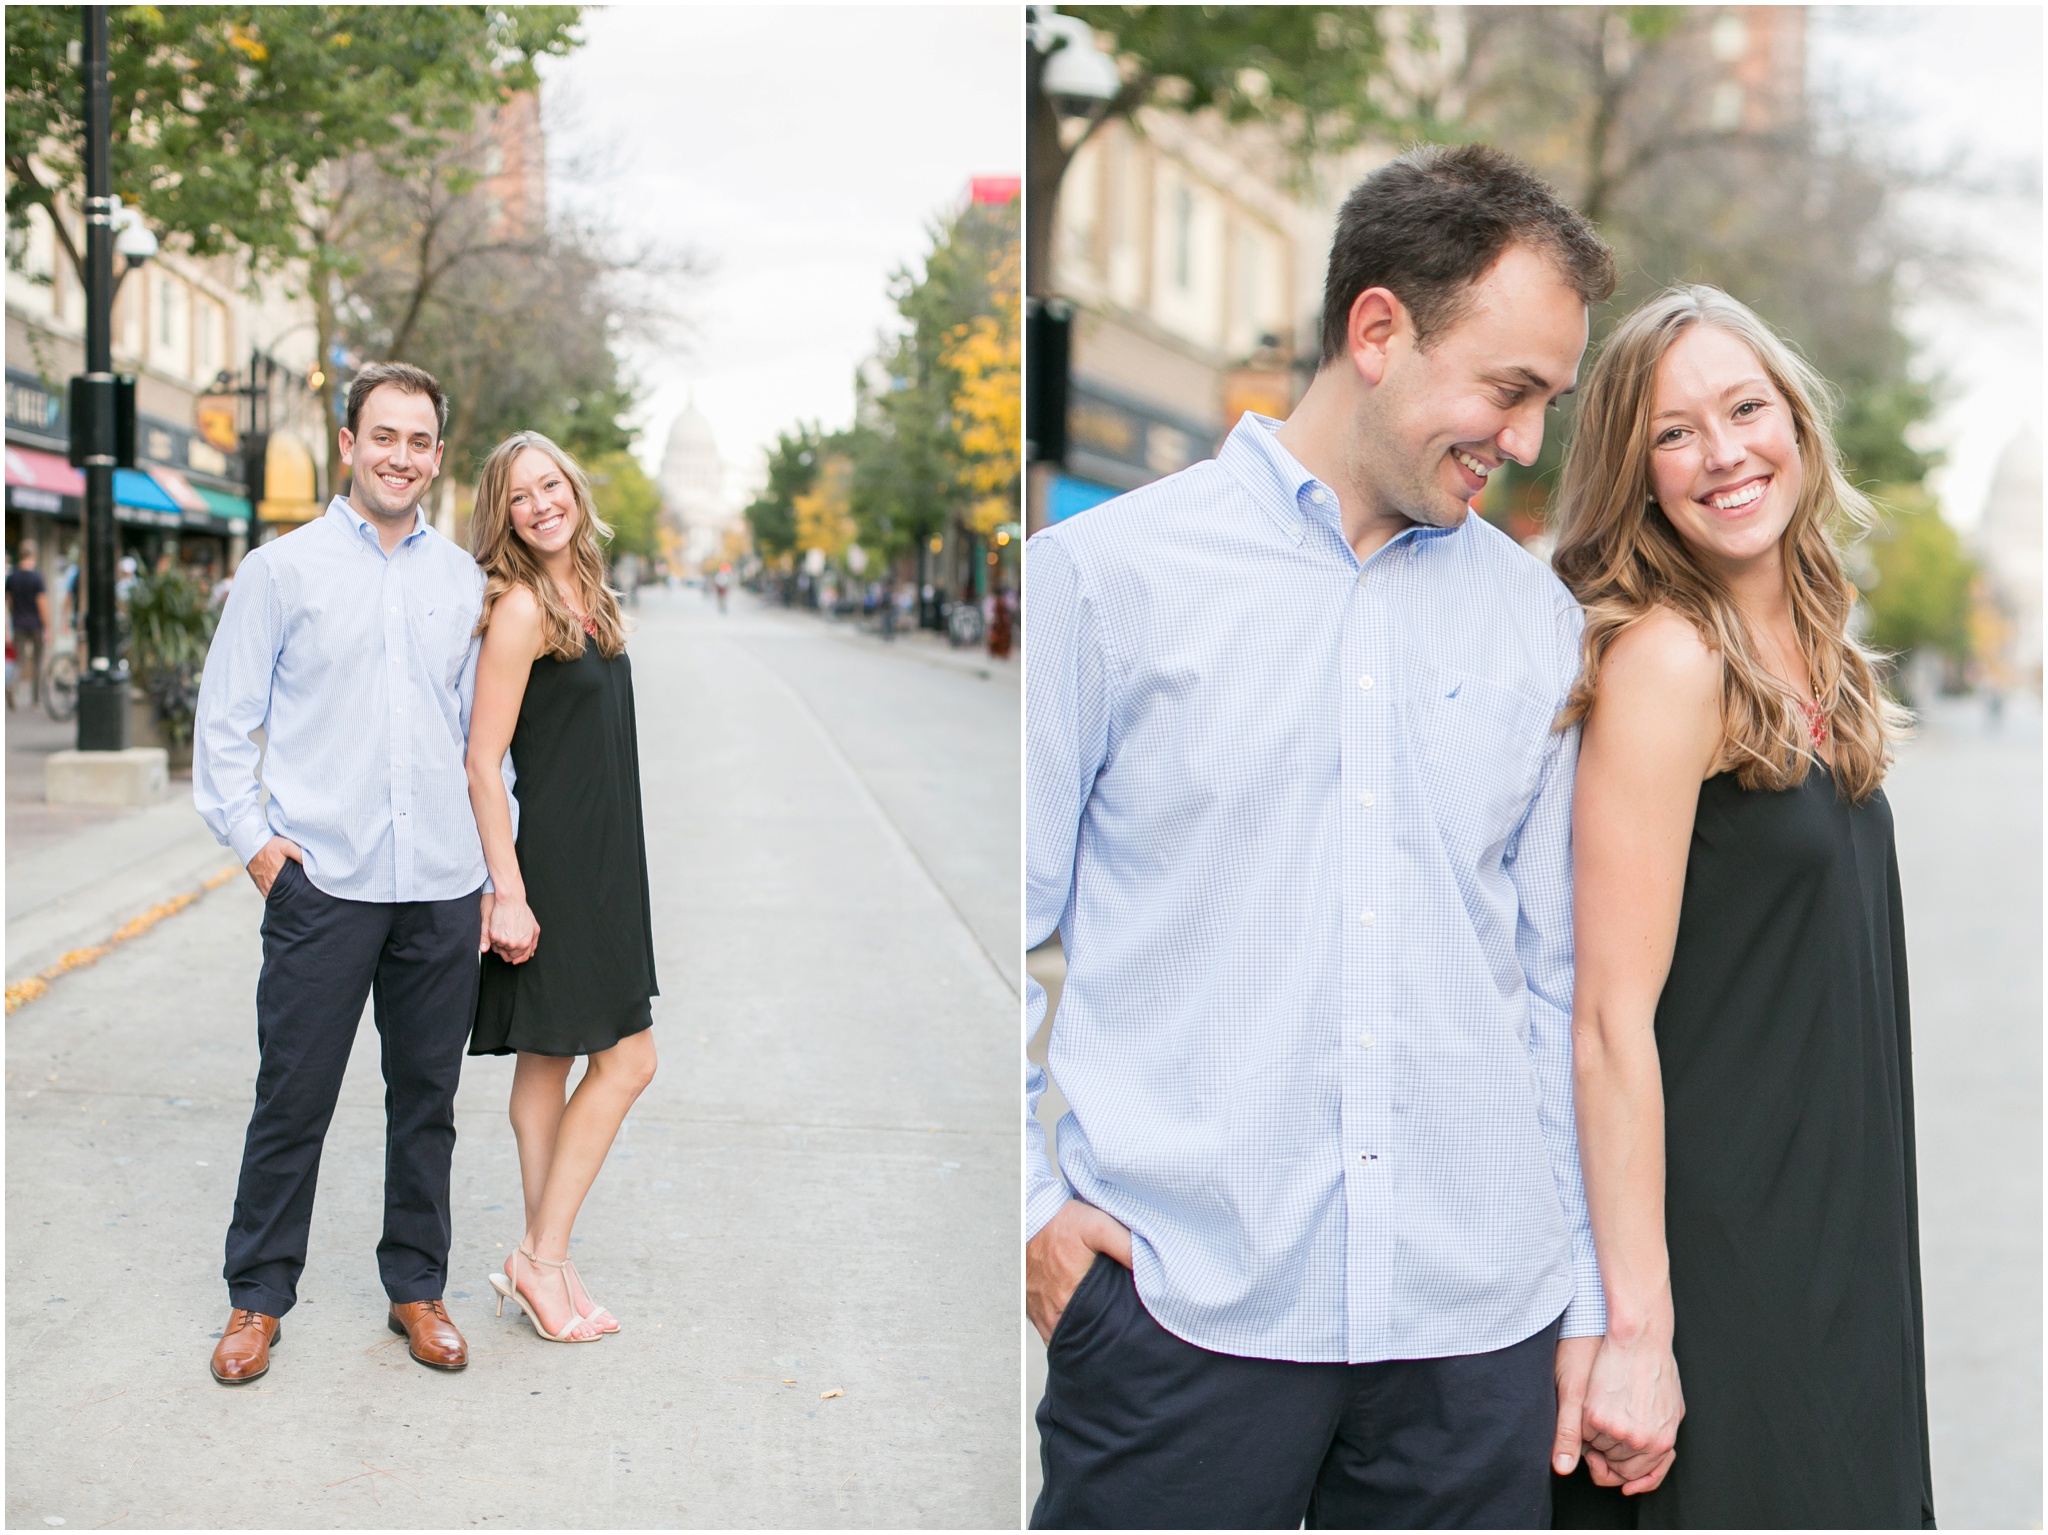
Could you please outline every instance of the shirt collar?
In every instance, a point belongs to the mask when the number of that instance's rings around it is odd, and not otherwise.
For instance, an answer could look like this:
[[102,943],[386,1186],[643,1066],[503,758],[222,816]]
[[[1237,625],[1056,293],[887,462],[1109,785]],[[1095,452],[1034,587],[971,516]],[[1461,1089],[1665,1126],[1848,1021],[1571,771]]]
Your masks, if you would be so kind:
[[[1304,541],[1308,518],[1320,521],[1344,542],[1341,512],[1336,492],[1305,469],[1276,438],[1282,421],[1247,411],[1229,434],[1218,454],[1218,461],[1234,473],[1291,540],[1298,545]],[[1412,543],[1449,535],[1457,530],[1417,524],[1402,531],[1378,552],[1404,542]]]
[[[331,499],[326,515],[348,529],[358,538],[366,536],[382,550],[377,526],[357,512],[347,497],[337,495]],[[400,541],[400,547],[424,534],[429,526],[422,508],[416,507],[414,525]]]

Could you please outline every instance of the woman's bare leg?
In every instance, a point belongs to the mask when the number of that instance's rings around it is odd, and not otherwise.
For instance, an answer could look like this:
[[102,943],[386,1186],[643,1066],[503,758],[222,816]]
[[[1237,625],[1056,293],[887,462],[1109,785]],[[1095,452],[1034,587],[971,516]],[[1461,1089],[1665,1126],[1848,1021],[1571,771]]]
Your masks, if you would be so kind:
[[530,1230],[536,1219],[566,1101],[566,1084],[574,1059],[521,1052],[517,1055],[509,1105],[509,1114],[518,1147],[526,1227]]
[[[533,1253],[529,1241],[554,1157],[560,1125],[565,1113],[565,1090],[574,1059],[520,1052],[517,1056],[509,1109],[518,1149],[526,1223],[521,1245]],[[559,1335],[582,1309],[569,1293],[564,1271],[519,1261],[516,1254],[507,1254],[504,1270],[509,1280],[526,1295],[548,1331]],[[573,1328],[575,1336],[594,1336],[597,1330],[593,1325]]]
[[562,1113],[536,1220],[527,1231],[527,1250],[537,1257],[559,1261],[567,1258],[573,1224],[628,1112],[655,1073],[657,1061],[651,1030],[643,1030],[588,1058],[588,1067]]

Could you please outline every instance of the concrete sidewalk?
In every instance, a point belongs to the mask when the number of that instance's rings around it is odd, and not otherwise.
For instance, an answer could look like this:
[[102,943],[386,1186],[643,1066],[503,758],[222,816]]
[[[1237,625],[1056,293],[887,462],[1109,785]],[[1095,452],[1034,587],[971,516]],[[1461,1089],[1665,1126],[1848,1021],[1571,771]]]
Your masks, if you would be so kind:
[[[8,1021],[7,1508],[9,1525],[89,1527],[1014,1527],[1019,1516],[1014,980],[990,959],[1016,925],[1016,692],[954,669],[919,665],[739,600],[727,619],[649,594],[633,645],[661,996],[654,1005],[662,1070],[623,1132],[578,1226],[579,1267],[626,1331],[587,1347],[545,1344],[521,1318],[495,1319],[484,1279],[519,1233],[519,1181],[505,1109],[511,1061],[472,1060],[459,1096],[450,1310],[471,1341],[471,1368],[454,1376],[418,1368],[386,1329],[373,1255],[381,1216],[382,1095],[373,1029],[362,1028],[329,1138],[307,1270],[268,1378],[230,1391],[210,1382],[205,1357],[227,1311],[218,1266],[253,1084],[258,896],[238,877],[23,1007]],[[1010,779],[947,789],[1006,760]],[[1008,825],[987,825],[986,806],[1008,800]]]

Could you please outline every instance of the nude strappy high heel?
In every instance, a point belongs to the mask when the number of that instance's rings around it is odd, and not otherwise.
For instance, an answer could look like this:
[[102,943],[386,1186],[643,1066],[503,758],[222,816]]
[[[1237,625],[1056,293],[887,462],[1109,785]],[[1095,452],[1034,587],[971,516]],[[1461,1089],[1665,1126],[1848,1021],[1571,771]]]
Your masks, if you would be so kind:
[[[621,1325],[605,1306],[595,1301],[594,1297],[588,1297],[588,1291],[575,1267],[572,1259],[566,1259],[567,1269],[576,1287],[582,1288],[592,1307],[585,1315],[586,1319],[598,1324],[602,1333],[611,1334],[621,1331]],[[572,1289],[570,1301],[574,1304]]]
[[[498,1298],[497,1316],[502,1317],[504,1302],[510,1299],[527,1315],[537,1333],[545,1340],[561,1343],[584,1343],[596,1341],[604,1335],[601,1330],[586,1337],[575,1336],[573,1330],[578,1324],[591,1323],[591,1317],[577,1313],[565,1279],[565,1296],[568,1300],[571,1317],[559,1335],[548,1331],[537,1310],[518,1289],[515,1280],[509,1280],[502,1273],[494,1272],[487,1277]],[[524,1258],[530,1263],[565,1270],[569,1261],[544,1260],[518,1247],[515,1251],[515,1274],[517,1258]]]

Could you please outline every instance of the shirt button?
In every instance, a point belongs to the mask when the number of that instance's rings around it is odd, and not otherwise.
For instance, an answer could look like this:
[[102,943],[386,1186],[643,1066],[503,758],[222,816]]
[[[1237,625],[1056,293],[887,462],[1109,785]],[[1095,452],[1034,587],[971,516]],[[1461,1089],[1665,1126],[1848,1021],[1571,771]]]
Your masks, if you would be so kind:
[[1373,926],[1375,921],[1375,914],[1369,910],[1360,913],[1359,920],[1362,926],[1369,927]]
[[1358,804],[1363,808],[1372,808],[1375,802],[1375,798],[1373,794],[1369,792],[1360,793]]
[[1359,689],[1369,691],[1374,685],[1373,679],[1368,675],[1359,677],[1358,683]]
[[1361,1049],[1371,1049],[1374,1044],[1374,1039],[1370,1032],[1366,1032],[1359,1035],[1357,1043]]

